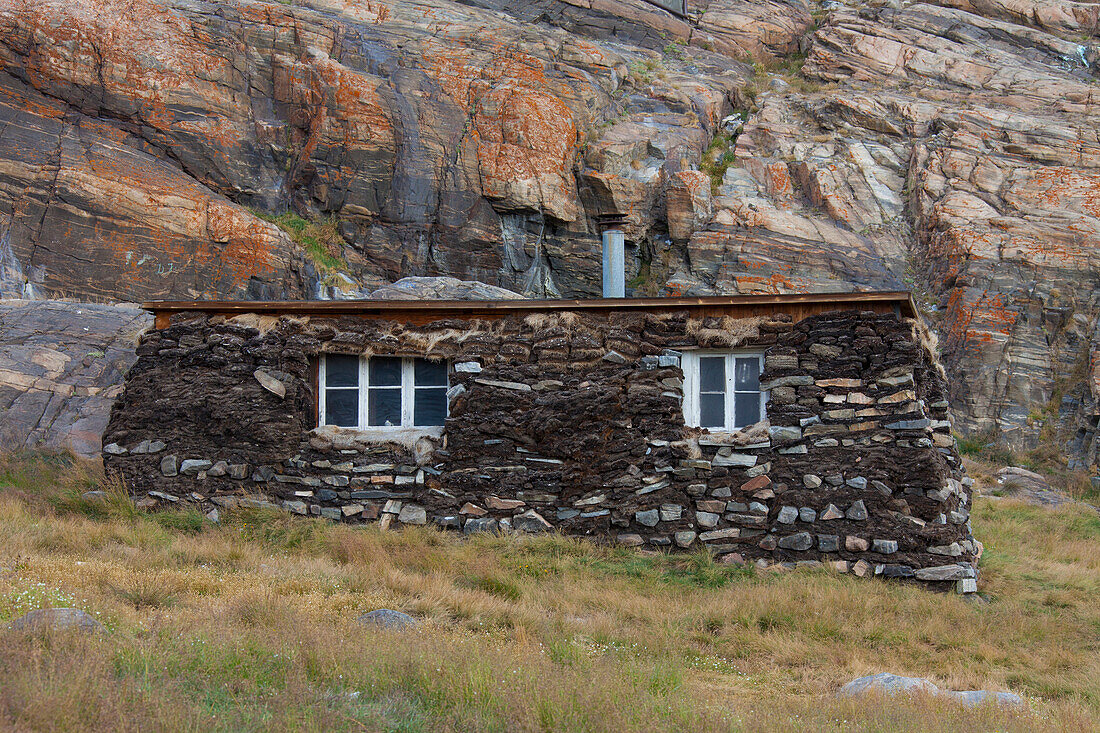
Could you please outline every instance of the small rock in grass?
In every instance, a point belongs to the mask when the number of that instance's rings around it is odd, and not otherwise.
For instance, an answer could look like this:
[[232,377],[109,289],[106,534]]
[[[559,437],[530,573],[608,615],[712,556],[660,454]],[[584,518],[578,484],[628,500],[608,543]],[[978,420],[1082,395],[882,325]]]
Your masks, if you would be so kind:
[[377,609],[360,615],[357,620],[360,624],[377,626],[394,630],[403,630],[415,627],[419,624],[414,617],[404,613],[388,609]]

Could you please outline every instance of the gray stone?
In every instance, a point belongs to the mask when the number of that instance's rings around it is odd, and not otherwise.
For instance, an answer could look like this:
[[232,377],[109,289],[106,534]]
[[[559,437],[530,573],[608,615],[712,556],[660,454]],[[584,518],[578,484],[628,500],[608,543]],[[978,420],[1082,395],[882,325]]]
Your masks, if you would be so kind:
[[964,578],[956,582],[956,592],[960,594],[968,594],[977,592],[977,586],[976,579],[972,578]]
[[914,571],[912,567],[900,564],[886,564],[882,566],[882,573],[883,577],[892,578],[909,578],[914,577]]
[[712,462],[713,466],[718,467],[750,467],[755,466],[758,460],[758,456],[747,454],[737,454],[735,453],[727,456],[716,455]]
[[769,429],[769,435],[772,441],[778,443],[793,442],[802,439],[802,431],[799,427],[787,426],[771,426]]
[[817,515],[816,511],[812,508],[808,507],[799,507],[799,521],[810,523],[816,521]]
[[914,420],[903,420],[887,424],[883,427],[890,430],[913,430],[926,428],[930,426],[931,421],[925,418]]
[[683,507],[676,504],[665,504],[660,506],[660,521],[677,521],[681,519],[683,512]]
[[112,442],[103,447],[103,453],[110,455],[125,455],[128,453],[127,449],[121,446],[117,443]]
[[228,474],[230,478],[239,480],[247,478],[249,470],[248,464],[230,464],[228,468]]
[[792,386],[806,386],[813,385],[814,381],[813,377],[806,375],[795,375],[791,376],[780,377],[760,384],[761,391],[771,390],[777,387]]
[[780,510],[777,517],[777,522],[784,524],[793,524],[798,519],[799,513],[798,508],[791,506],[783,506]]
[[779,448],[777,452],[783,455],[808,454],[808,449],[806,445],[798,445],[790,447]]
[[885,554],[892,554],[898,551],[898,542],[894,540],[882,539],[874,539],[872,547],[874,552]]
[[680,364],[680,356],[673,354],[663,354],[658,357],[658,367],[678,367]]
[[878,386],[886,388],[895,388],[903,386],[912,385],[914,382],[913,375],[910,373],[899,376],[887,377],[880,378],[876,380]]
[[616,540],[621,544],[627,546],[639,546],[645,543],[644,539],[641,535],[633,533],[619,534]]
[[918,693],[933,694],[938,692],[939,688],[928,680],[922,678],[904,677],[886,673],[877,674],[858,678],[844,685],[837,694],[841,696],[858,696],[867,694],[894,695],[901,693],[908,694]]
[[456,373],[479,373],[482,371],[482,367],[480,363],[475,361],[467,361],[455,363],[453,368]]
[[860,490],[866,489],[868,483],[866,478],[857,476],[853,478],[846,480],[846,484],[851,487]]
[[360,615],[357,620],[360,624],[377,626],[392,630],[404,630],[412,628],[418,625],[417,619],[404,613],[388,609],[378,609]]
[[679,547],[684,548],[689,547],[695,540],[697,534],[693,531],[677,531],[673,536],[675,544]]
[[809,532],[801,532],[796,534],[790,535],[783,537],[778,540],[778,547],[790,550],[802,551],[810,549],[814,543],[814,538]]
[[946,565],[922,568],[915,570],[915,577],[921,580],[932,581],[950,581],[961,580],[969,577],[972,573],[972,569],[956,564]]
[[603,360],[613,364],[624,364],[628,361],[626,357],[614,350],[611,350],[604,354],[602,358]]
[[966,707],[973,707],[983,705],[991,702],[999,705],[1018,706],[1023,706],[1024,702],[1022,698],[1014,693],[982,690],[974,691],[942,691],[941,695]]
[[323,502],[332,501],[338,498],[337,492],[331,489],[322,489],[316,492],[316,496],[317,500]]
[[179,466],[179,473],[182,475],[197,475],[200,471],[204,471],[208,469],[213,465],[211,461],[206,459],[184,459]]
[[929,553],[954,557],[960,557],[963,553],[963,548],[959,543],[955,542],[949,545],[931,546],[927,549]]
[[178,475],[179,463],[177,456],[170,454],[163,457],[160,462],[160,470],[163,476],[168,477],[174,477]]
[[836,535],[818,535],[818,549],[822,552],[837,552],[839,549],[839,537]]
[[483,517],[479,518],[473,518],[467,519],[463,527],[464,534],[468,535],[483,532],[494,532],[498,531],[499,525],[497,519],[489,517]]
[[580,515],[580,511],[575,509],[558,509],[556,513],[556,517],[559,521],[572,519]]
[[716,526],[719,520],[720,515],[716,513],[696,511],[695,515],[696,523],[703,528],[712,528]]
[[552,525],[538,513],[534,509],[530,509],[512,518],[512,525],[515,530],[531,533],[545,532],[552,529]]
[[863,500],[858,500],[852,504],[846,512],[845,515],[847,519],[858,521],[866,520],[868,517],[868,513]]
[[401,509],[398,515],[398,521],[406,524],[421,525],[426,524],[427,518],[425,507],[413,504],[406,504]]
[[93,491],[82,492],[81,498],[85,501],[92,502],[97,502],[105,500],[107,496],[107,492],[99,490],[93,490]]
[[726,528],[700,533],[698,537],[701,541],[706,542],[722,539],[734,539],[739,537],[741,530],[738,528]]
[[47,630],[75,630],[87,633],[106,632],[105,627],[91,615],[82,610],[74,608],[39,608],[31,611],[10,623],[9,628],[14,631],[26,631],[39,632]]
[[887,497],[892,496],[892,491],[889,486],[881,481],[877,480],[873,480],[870,482],[872,487],[880,493]]
[[256,369],[253,373],[254,377],[263,388],[281,399],[285,398],[286,392],[286,386],[272,375],[261,369]]
[[275,478],[275,470],[270,466],[257,466],[256,469],[252,473],[252,480],[258,483],[265,483]]
[[225,476],[228,472],[228,463],[223,460],[218,460],[207,472],[208,477],[220,477]]
[[283,501],[282,508],[287,511],[295,514],[304,515],[308,513],[308,508],[306,503],[301,501]]
[[477,384],[485,386],[524,392],[529,392],[533,390],[530,385],[522,383],[507,381],[501,381],[478,378],[474,380]]
[[844,517],[844,514],[834,504],[830,503],[822,513],[819,518],[822,520],[836,520]]
[[338,507],[321,507],[319,513],[319,515],[323,518],[333,521],[340,521],[343,515],[341,509]]
[[828,485],[836,487],[840,486],[844,483],[844,479],[842,475],[838,474],[832,474],[825,477],[825,481]]
[[340,475],[331,475],[323,477],[322,481],[327,485],[337,487],[346,487],[349,485],[350,481],[349,477]]
[[748,508],[748,512],[756,514],[762,514],[766,515],[769,511],[767,506],[762,503],[757,501],[749,502]]
[[841,688],[837,695],[847,697],[867,695],[875,695],[892,696],[900,694],[913,695],[931,695],[952,700],[968,707],[980,705],[991,702],[1004,705],[1020,706],[1024,704],[1020,697],[1012,693],[982,690],[972,691],[956,691],[942,690],[928,680],[921,678],[904,677],[886,673],[879,673],[874,675],[859,678],[848,683]]
[[206,519],[210,521],[211,523],[216,524],[220,524],[220,514],[218,508],[215,507],[205,514]]
[[821,477],[811,474],[807,474],[803,476],[803,484],[808,488],[814,489],[820,487],[822,483]]

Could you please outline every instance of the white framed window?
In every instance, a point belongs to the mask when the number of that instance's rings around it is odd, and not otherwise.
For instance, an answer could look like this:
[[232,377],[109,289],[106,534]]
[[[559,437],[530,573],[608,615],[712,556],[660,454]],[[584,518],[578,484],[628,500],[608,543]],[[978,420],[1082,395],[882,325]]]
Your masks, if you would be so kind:
[[682,355],[682,367],[685,375],[683,411],[686,425],[724,431],[733,431],[759,422],[765,415],[766,393],[760,390],[760,376],[763,365],[763,353],[752,352],[687,351]]
[[446,363],[413,357],[378,356],[369,358],[351,355],[325,354],[320,357],[318,369],[319,403],[318,424],[364,429],[419,428],[439,427],[444,425],[448,409],[448,367]]

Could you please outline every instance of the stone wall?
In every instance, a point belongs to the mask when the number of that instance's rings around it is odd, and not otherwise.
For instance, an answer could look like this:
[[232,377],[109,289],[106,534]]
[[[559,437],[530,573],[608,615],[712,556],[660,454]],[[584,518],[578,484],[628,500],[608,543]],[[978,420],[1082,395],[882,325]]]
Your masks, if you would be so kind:
[[[910,321],[869,312],[833,312],[796,321],[782,313],[756,318],[698,317],[686,309],[653,314],[625,311],[604,316],[573,312],[510,315],[493,321],[443,320],[422,326],[355,317],[174,316],[170,327],[146,334],[104,437],[107,470],[118,472],[145,505],[193,503],[204,511],[246,503],[274,505],[295,513],[354,523],[433,524],[465,532],[551,530],[636,546],[690,550],[702,546],[729,562],[829,564],[844,572],[923,580],[972,591],[980,546],[971,536],[968,514],[970,491],[951,437],[943,380]],[[361,432],[333,427],[316,428],[312,360],[321,352],[420,355],[451,362],[450,412],[444,436],[384,444],[364,442]],[[730,435],[685,427],[682,412],[682,350],[700,348],[757,348],[766,354],[761,386],[769,390],[768,420]]]

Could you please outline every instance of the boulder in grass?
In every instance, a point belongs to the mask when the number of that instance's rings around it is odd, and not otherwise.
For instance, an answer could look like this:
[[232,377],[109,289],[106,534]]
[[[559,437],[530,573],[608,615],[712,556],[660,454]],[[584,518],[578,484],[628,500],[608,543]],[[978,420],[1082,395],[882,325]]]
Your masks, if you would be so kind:
[[404,630],[415,627],[418,623],[415,618],[407,614],[388,609],[378,609],[361,614],[356,621],[362,624],[379,626],[383,628],[394,630]]
[[14,631],[77,630],[88,633],[96,633],[105,631],[105,627],[96,619],[84,611],[74,608],[45,608],[34,610],[11,622],[9,628]]
[[848,683],[841,688],[838,694],[842,696],[857,696],[870,693],[877,693],[885,695],[908,694],[916,693],[933,694],[939,692],[939,688],[927,679],[894,675],[890,673],[883,672],[876,674],[858,678]]
[[927,679],[901,676],[888,673],[878,673],[853,680],[842,687],[838,693],[839,696],[858,696],[868,694],[879,694],[889,696],[901,694],[927,694],[953,700],[967,707],[972,707],[991,702],[1003,705],[1023,706],[1024,702],[1022,698],[1014,693],[983,690],[967,691],[952,691],[942,689]]

